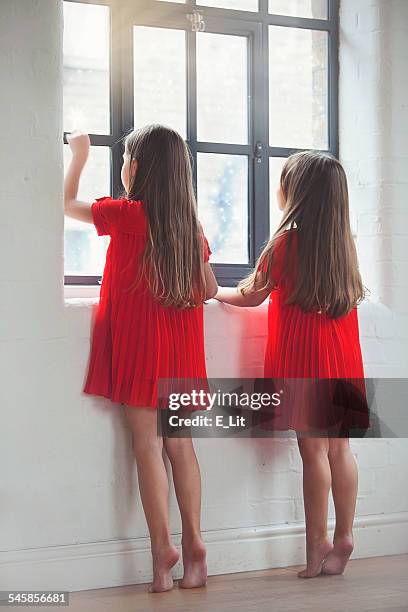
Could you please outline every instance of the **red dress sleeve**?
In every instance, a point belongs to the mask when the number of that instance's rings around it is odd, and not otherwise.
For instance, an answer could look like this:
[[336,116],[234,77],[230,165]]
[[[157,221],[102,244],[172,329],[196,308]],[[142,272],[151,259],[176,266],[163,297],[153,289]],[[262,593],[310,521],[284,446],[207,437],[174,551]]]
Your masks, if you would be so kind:
[[98,198],[92,203],[91,208],[93,220],[96,229],[99,236],[104,235],[110,235],[119,217],[123,200],[116,200],[109,196]]
[[199,227],[201,234],[203,242],[203,261],[208,263],[209,259],[209,258],[212,253],[207,239],[204,233],[203,228],[200,222],[197,223],[199,223]]
[[204,247],[204,256],[203,258],[204,262],[208,262],[209,260],[209,258],[212,253],[207,239],[205,235],[203,233]]
[[[275,287],[280,285],[285,280],[283,277],[284,266],[286,259],[289,236],[289,232],[291,232],[290,240],[292,240],[290,252],[291,264],[294,264],[293,257],[296,237],[296,233],[291,230],[286,231],[275,240],[271,256],[272,256],[271,277]],[[267,270],[267,262],[265,258],[260,266],[260,270],[265,273]]]
[[273,280],[276,285],[279,285],[282,279],[282,274],[286,248],[287,244],[287,234],[285,233],[278,238],[275,242],[274,247],[272,253],[272,260],[271,275]]
[[125,198],[117,199],[108,196],[99,198],[92,203],[91,208],[93,220],[98,235],[111,235],[116,230],[132,233],[143,232],[146,226],[144,215],[142,211],[142,203],[139,201],[130,201]]

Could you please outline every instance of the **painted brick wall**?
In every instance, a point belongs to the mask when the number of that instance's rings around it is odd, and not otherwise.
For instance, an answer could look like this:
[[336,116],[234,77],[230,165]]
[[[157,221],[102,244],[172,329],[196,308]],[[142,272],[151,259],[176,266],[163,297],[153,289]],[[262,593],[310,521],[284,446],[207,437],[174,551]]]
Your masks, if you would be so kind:
[[408,287],[408,210],[406,204],[408,192],[408,105],[408,78],[406,68],[408,56],[408,3],[404,0],[342,0],[340,18],[340,155],[348,173],[352,215],[362,273],[374,303],[379,302],[372,321],[363,323],[366,349],[372,362],[371,375],[391,376],[408,376],[408,322],[407,309]]

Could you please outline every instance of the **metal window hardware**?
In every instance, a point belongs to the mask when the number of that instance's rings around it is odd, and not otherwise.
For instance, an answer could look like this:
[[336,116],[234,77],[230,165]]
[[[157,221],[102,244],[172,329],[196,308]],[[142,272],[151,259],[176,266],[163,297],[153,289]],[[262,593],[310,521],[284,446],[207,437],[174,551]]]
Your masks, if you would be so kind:
[[191,22],[192,31],[195,32],[201,32],[205,30],[205,25],[206,25],[202,14],[199,10],[194,10],[193,13],[190,13],[186,15],[187,19]]
[[261,163],[262,162],[263,150],[263,146],[262,142],[258,141],[255,145],[255,157],[257,161],[257,163]]

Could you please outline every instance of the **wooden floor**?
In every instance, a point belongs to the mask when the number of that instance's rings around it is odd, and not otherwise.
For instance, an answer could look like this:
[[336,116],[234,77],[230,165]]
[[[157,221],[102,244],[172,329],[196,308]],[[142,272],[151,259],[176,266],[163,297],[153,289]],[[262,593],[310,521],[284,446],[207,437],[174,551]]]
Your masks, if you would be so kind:
[[315,579],[303,580],[296,578],[297,567],[221,575],[209,577],[207,587],[190,590],[178,589],[176,585],[171,592],[156,594],[147,593],[147,585],[141,585],[77,592],[70,595],[70,611],[81,612],[174,612],[285,612],[290,611],[367,612],[408,612],[408,555],[351,560],[343,576],[321,576]]

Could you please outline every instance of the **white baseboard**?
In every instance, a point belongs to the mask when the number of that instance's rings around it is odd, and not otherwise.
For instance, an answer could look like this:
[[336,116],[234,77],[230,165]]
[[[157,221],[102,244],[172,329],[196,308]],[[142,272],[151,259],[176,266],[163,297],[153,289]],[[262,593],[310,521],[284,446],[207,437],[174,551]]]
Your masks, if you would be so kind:
[[[151,562],[149,542],[148,538],[142,538],[10,551],[0,552],[0,590],[56,590],[75,591],[145,583],[151,581]],[[296,565],[304,563],[304,524],[292,524],[275,525],[204,532],[203,536],[207,545],[209,574],[213,575]],[[352,558],[361,558],[408,553],[408,512],[358,517],[355,522],[355,552]],[[181,577],[182,567],[180,563],[175,566],[175,578]],[[179,546],[180,536],[174,536],[174,542]]]

